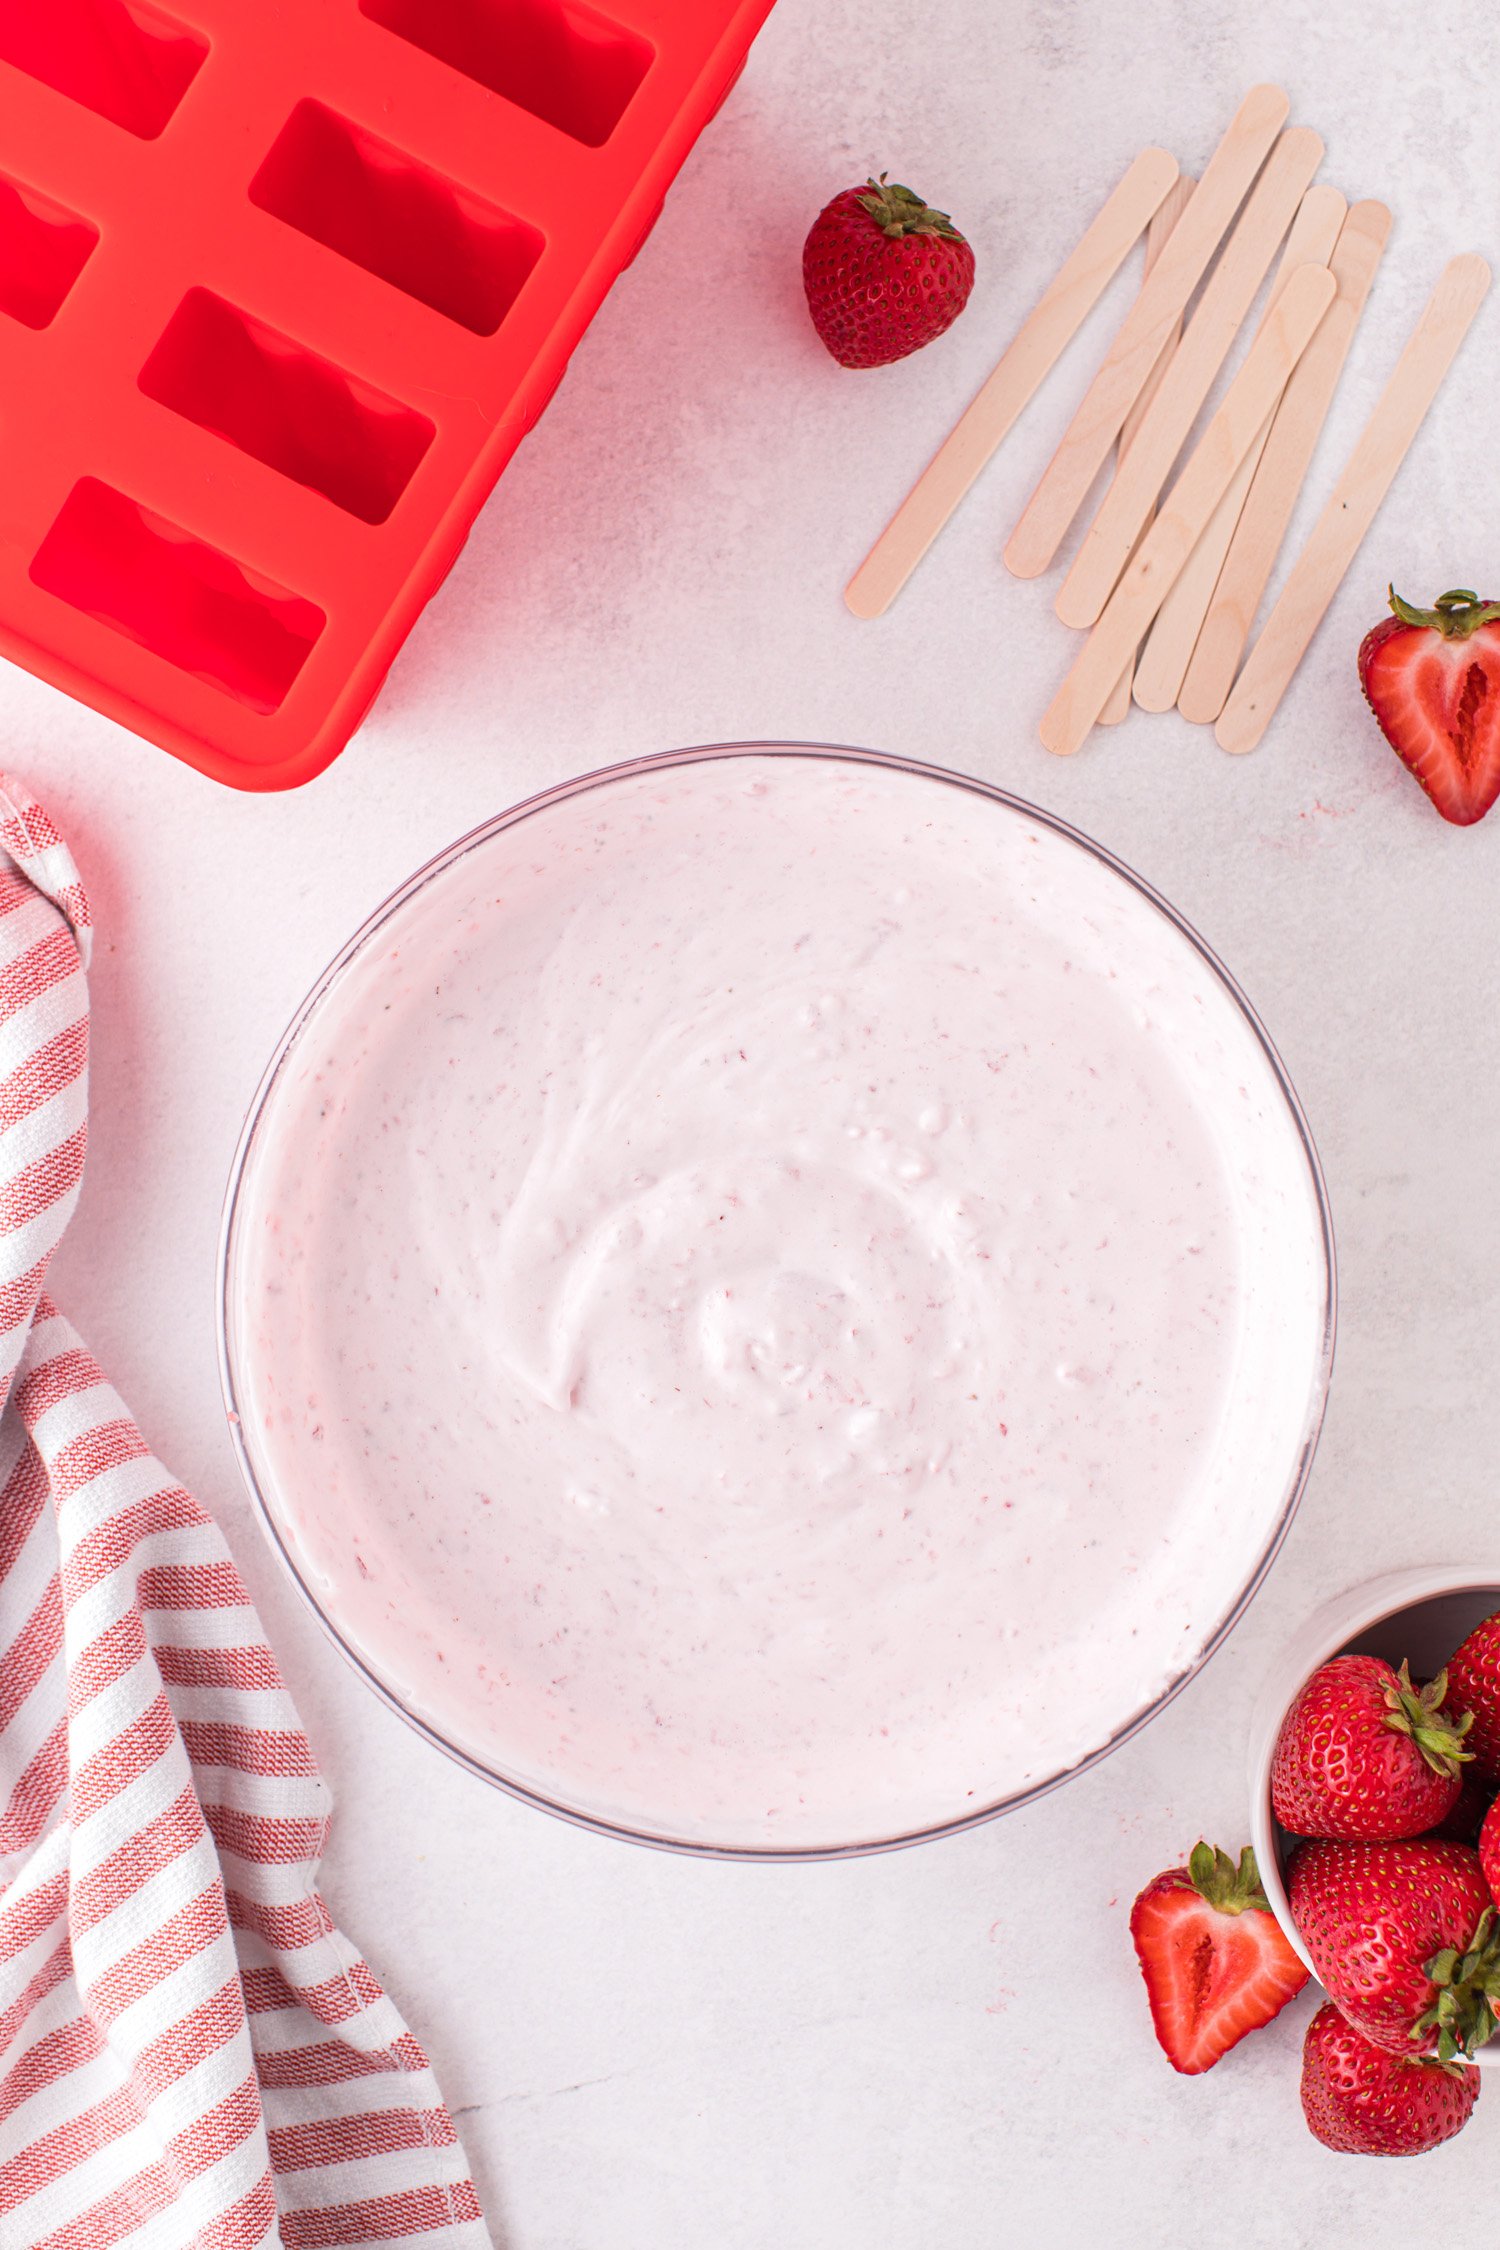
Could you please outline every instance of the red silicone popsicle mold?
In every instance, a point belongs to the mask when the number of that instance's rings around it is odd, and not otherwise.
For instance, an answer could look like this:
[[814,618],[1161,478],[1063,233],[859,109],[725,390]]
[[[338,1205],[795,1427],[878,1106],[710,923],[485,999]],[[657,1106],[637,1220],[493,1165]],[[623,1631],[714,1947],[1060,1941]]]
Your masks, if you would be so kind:
[[643,239],[682,160],[733,82],[771,0],[239,0],[0,0],[0,411],[8,443],[0,500],[0,651],[219,780],[252,790],[292,786],[321,771],[347,741],[513,450],[545,406],[598,303]]

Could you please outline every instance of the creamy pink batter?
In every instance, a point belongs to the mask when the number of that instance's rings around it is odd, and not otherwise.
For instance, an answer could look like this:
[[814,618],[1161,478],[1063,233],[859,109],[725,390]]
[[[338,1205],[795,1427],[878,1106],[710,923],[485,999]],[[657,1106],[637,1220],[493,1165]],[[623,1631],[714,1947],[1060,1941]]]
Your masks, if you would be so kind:
[[231,1327],[251,1461],[297,1567],[343,1638],[412,1713],[497,1773],[587,1815],[686,1841],[783,1849],[882,1839],[957,1818],[1066,1769],[1102,1744],[1190,1664],[1245,1585],[1282,1509],[1320,1375],[1326,1275],[1307,1159],[1265,1055],[1215,973],[1153,905],[1079,846],[977,794],[883,767],[761,754],[656,770],[568,800],[495,836],[428,883],[344,970],[292,1049],[253,1144],[231,1272]]

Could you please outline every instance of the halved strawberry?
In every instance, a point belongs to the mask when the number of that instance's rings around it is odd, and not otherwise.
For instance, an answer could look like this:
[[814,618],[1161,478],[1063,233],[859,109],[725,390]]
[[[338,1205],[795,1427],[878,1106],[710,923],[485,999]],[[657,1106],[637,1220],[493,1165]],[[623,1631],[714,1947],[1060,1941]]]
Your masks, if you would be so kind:
[[1308,1981],[1308,1973],[1276,1922],[1262,1889],[1253,1850],[1246,1846],[1237,1869],[1227,1854],[1199,1842],[1187,1865],[1156,1876],[1135,1901],[1129,1925],[1146,1985],[1157,2040],[1175,2069],[1184,2074],[1202,2073],[1247,2034],[1270,2022]]
[[1486,602],[1466,589],[1445,593],[1430,611],[1412,607],[1389,589],[1392,615],[1373,628],[1362,643],[1358,660],[1361,685],[1384,734],[1445,819],[1463,826],[1480,820],[1500,795],[1500,602]]

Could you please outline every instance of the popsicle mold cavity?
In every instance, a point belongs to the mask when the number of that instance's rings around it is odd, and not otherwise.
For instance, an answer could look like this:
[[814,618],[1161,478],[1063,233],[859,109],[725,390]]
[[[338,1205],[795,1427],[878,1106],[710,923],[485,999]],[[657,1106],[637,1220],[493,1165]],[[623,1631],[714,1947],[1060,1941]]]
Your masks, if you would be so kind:
[[428,418],[203,288],[187,295],[141,374],[141,389],[149,396],[371,525],[386,521],[436,434]]
[[600,146],[611,136],[652,62],[652,48],[645,39],[577,0],[359,0],[363,15],[587,146]]
[[0,174],[0,311],[36,331],[49,326],[70,292],[99,239],[97,226],[32,187]]
[[541,254],[544,239],[537,229],[318,103],[306,100],[299,105],[251,185],[251,198],[259,207],[481,337],[495,334]]
[[262,714],[279,707],[326,622],[321,610],[97,479],[85,478],[76,485],[33,561],[30,575],[37,585],[88,615],[106,623],[173,665],[205,680]]
[[210,50],[206,37],[143,0],[23,0],[0,0],[0,59],[139,137],[151,141],[162,133]]

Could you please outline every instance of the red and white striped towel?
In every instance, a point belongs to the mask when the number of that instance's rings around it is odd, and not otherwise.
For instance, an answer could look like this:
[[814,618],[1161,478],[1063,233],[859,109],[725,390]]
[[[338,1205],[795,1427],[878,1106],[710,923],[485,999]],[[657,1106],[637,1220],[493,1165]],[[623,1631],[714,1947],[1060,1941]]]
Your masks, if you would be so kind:
[[42,1290],[47,1265],[76,1204],[86,1137],[89,909],[66,846],[36,803],[0,782],[0,1711],[0,2242],[6,2250],[329,2250],[337,2244],[485,2250],[489,2240],[454,2129],[425,2056],[359,1954],[333,1926],[316,1886],[331,1802],[242,1582],[213,1523],[152,1457],[119,1398]]

